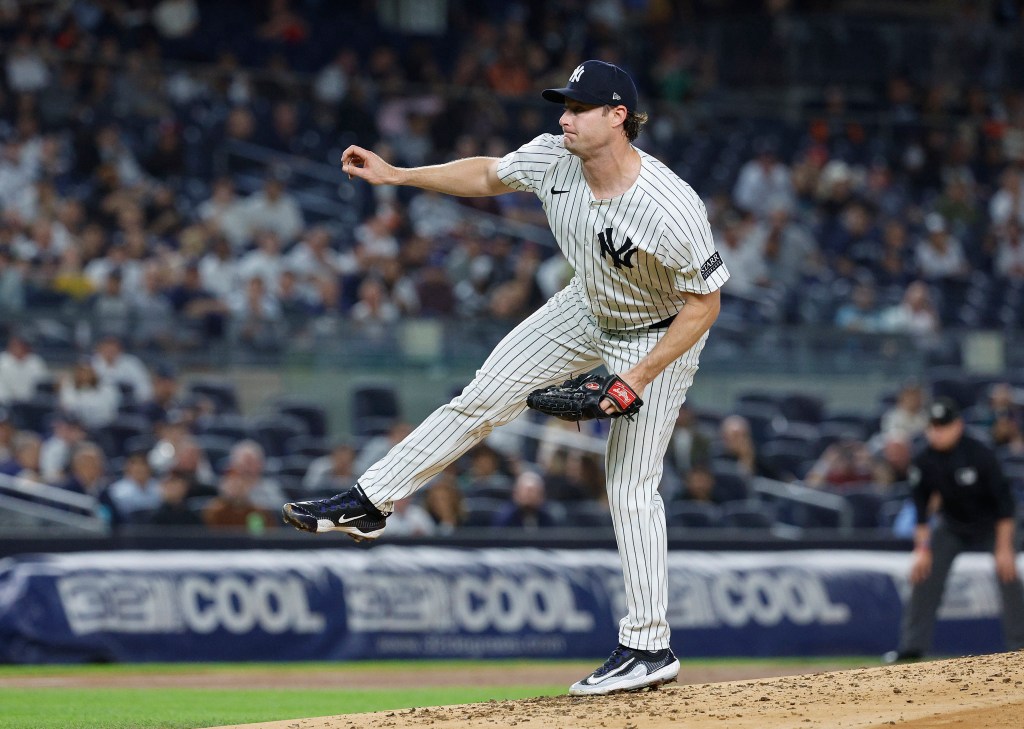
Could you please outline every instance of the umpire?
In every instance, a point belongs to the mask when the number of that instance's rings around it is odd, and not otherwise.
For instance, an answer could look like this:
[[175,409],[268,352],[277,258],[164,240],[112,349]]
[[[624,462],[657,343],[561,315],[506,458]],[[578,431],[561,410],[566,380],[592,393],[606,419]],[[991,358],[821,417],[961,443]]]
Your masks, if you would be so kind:
[[[926,430],[927,446],[915,457],[910,477],[917,514],[910,580],[913,586],[910,601],[904,612],[899,650],[885,655],[886,662],[917,660],[930,648],[936,617],[949,571],[956,556],[967,549],[993,550],[1003,605],[1003,625],[1008,649],[1024,649],[1024,590],[1016,571],[1014,539],[1015,517],[1013,497],[995,454],[991,448],[964,433],[964,425],[956,403],[947,398],[939,398],[929,407],[929,424]],[[939,500],[938,519],[934,530],[929,525],[928,507],[935,494]]]

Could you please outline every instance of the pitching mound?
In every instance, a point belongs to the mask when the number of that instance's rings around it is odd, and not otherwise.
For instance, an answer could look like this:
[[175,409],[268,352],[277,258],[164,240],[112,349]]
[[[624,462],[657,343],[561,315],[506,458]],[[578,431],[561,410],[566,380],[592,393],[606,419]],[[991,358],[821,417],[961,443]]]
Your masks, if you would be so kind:
[[966,729],[1015,729],[1024,726],[1024,651],[913,664],[734,682],[676,685],[644,693],[592,698],[556,697],[376,713],[290,720],[217,729],[296,729],[405,728],[458,729],[477,726],[485,729],[571,727],[586,729],[657,729],[684,726],[688,729],[792,729],[796,727],[908,727],[914,729],[957,726]]

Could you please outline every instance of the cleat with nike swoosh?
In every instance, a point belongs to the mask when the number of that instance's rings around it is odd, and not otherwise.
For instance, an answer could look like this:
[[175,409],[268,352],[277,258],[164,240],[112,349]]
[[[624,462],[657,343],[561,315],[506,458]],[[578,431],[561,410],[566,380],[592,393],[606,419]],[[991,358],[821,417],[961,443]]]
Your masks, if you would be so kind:
[[630,648],[619,644],[605,663],[590,675],[572,685],[569,690],[569,695],[601,695],[653,688],[676,680],[680,669],[680,663],[669,648],[658,651],[644,651]]
[[339,531],[348,535],[358,542],[376,539],[384,531],[387,515],[370,502],[357,484],[352,489],[327,498],[300,502],[285,503],[282,513],[285,522],[301,530],[316,533]]

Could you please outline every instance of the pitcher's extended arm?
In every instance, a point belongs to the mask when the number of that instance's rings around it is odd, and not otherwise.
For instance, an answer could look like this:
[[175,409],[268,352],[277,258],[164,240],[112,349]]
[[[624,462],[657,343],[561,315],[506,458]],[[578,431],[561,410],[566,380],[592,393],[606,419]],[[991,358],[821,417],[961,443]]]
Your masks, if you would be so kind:
[[479,197],[492,196],[513,191],[497,177],[498,157],[470,157],[442,164],[415,168],[401,168],[391,165],[374,152],[352,145],[345,150],[342,156],[342,170],[351,177],[357,177],[375,185],[385,184],[410,186],[461,197]]

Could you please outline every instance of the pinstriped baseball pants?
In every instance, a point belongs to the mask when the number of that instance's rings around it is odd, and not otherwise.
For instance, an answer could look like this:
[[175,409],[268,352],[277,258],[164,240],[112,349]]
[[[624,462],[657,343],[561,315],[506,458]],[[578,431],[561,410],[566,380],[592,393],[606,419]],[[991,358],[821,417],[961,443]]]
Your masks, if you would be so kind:
[[[611,372],[623,372],[647,354],[666,329],[612,332],[598,328],[580,293],[571,283],[512,331],[495,348],[460,396],[433,412],[413,432],[359,478],[359,484],[372,502],[387,509],[390,502],[411,495],[495,428],[514,419],[525,410],[528,392],[603,365]],[[606,484],[625,584],[628,614],[620,621],[619,641],[630,648],[655,651],[668,647],[670,632],[666,617],[668,595],[666,554],[667,550],[665,508],[657,489],[662,477],[663,459],[678,411],[695,374],[706,336],[661,373],[642,393],[645,404],[633,420],[612,419],[606,451]]]

